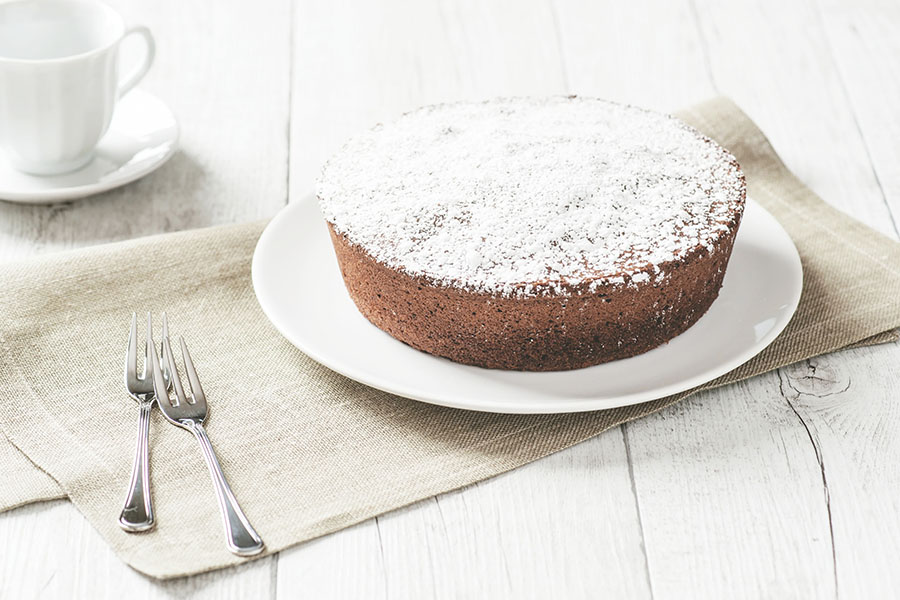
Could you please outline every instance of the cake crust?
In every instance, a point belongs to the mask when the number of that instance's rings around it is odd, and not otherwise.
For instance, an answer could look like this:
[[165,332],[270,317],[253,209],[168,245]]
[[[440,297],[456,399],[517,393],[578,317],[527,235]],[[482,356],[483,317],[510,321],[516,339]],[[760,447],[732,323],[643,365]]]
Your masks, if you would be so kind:
[[667,265],[670,276],[664,281],[628,286],[610,285],[592,290],[585,285],[565,297],[534,296],[521,298],[469,291],[436,283],[423,276],[413,276],[383,264],[328,226],[347,291],[360,311],[370,322],[395,338],[419,350],[465,364],[489,368],[528,371],[550,371],[576,369],[634,356],[655,348],[687,330],[709,309],[721,286],[737,230],[739,215],[730,235],[721,237],[713,251],[698,247],[695,259]]

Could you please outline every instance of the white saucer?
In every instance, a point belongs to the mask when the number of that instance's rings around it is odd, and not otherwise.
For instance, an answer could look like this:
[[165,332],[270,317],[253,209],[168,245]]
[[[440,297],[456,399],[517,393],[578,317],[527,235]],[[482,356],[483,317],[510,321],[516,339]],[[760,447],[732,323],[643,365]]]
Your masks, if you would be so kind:
[[33,176],[14,170],[0,154],[0,199],[19,203],[42,204],[75,199],[99,193],[124,185],[144,176],[158,168],[170,158],[176,149],[179,135],[178,123],[173,113],[161,100],[146,92],[135,89],[124,96],[118,103],[109,129],[97,146],[95,158],[85,166],[74,172],[51,176]]
[[749,200],[719,298],[694,326],[665,345],[637,357],[572,371],[537,373],[492,370],[462,365],[412,349],[371,325],[357,310],[345,290],[326,227],[313,197],[285,207],[266,228],[257,245],[251,266],[254,290],[265,314],[288,340],[313,359],[346,376],[373,387],[415,400],[463,409],[507,413],[553,413],[597,410],[629,405],[656,399],[700,385],[732,370],[764,349],[784,329],[798,305],[802,288],[802,270],[797,250],[780,224],[758,204]]

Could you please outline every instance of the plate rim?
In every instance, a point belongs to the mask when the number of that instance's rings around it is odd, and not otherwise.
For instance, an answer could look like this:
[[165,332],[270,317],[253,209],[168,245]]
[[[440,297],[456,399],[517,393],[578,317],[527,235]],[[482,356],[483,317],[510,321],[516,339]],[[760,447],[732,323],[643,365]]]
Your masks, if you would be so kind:
[[[530,409],[513,407],[483,399],[475,403],[442,397],[427,393],[414,393],[396,386],[392,379],[385,379],[357,369],[355,365],[346,363],[337,364],[327,357],[323,358],[279,323],[270,313],[273,308],[268,305],[268,297],[259,280],[260,262],[266,245],[281,221],[288,219],[293,212],[302,210],[304,203],[315,203],[315,195],[309,195],[282,208],[266,226],[256,243],[251,263],[251,282],[257,301],[266,317],[283,338],[311,359],[333,371],[364,385],[401,397],[430,404],[458,409],[499,414],[563,414],[613,409],[645,403],[695,388],[724,375],[752,359],[764,350],[781,335],[796,313],[803,291],[803,267],[796,244],[778,220],[760,204],[748,197],[746,204],[763,213],[790,244],[795,285],[790,303],[781,321],[757,342],[733,359],[706,371],[702,374],[645,392],[637,392],[613,398],[595,399],[604,402],[603,406],[580,406],[591,401],[581,399],[579,406],[567,406],[561,402],[554,406],[539,407]],[[450,362],[453,367],[480,368],[453,362],[441,357],[427,355],[431,359]],[[389,336],[390,343],[404,344]],[[367,321],[371,327],[376,327]]]
[[[145,96],[158,103],[167,110],[172,117],[174,125],[174,137],[167,150],[158,160],[147,163],[145,167],[137,170],[125,177],[112,179],[104,182],[30,191],[14,191],[4,190],[0,185],[0,200],[11,203],[31,205],[49,204],[79,199],[98,194],[129,184],[147,175],[165,164],[175,153],[178,149],[181,135],[181,127],[175,114],[167,104],[157,96],[142,89],[134,89],[120,99],[120,103],[132,94]],[[0,156],[0,160],[6,161],[4,157]]]

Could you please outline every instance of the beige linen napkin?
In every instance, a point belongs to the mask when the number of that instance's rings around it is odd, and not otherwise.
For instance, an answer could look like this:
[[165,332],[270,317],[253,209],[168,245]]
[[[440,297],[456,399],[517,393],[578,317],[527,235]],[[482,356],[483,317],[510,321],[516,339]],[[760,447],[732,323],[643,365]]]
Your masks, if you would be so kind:
[[[234,491],[271,552],[340,529],[403,505],[507,471],[674,403],[688,393],[632,407],[592,413],[541,416],[484,414],[437,407],[382,393],[335,374],[297,351],[279,336],[260,311],[250,285],[250,259],[263,224],[249,224],[165,235],[41,258],[0,268],[2,321],[0,367],[0,429],[31,463],[0,439],[0,470],[4,487],[22,481],[18,489],[2,497],[7,506],[56,494],[51,481],[38,468],[50,475],[125,562],[144,573],[163,578],[201,572],[242,561],[227,552],[209,479],[192,435],[166,424],[155,410],[151,434],[151,471],[158,527],[144,534],[126,534],[115,524],[130,470],[136,426],[137,408],[122,392],[120,367],[131,310],[169,311],[172,332],[187,337],[211,405],[208,430]],[[752,196],[778,218],[798,246],[804,266],[805,288],[797,314],[783,334],[754,360],[704,387],[723,385],[806,358],[864,341],[886,341],[900,320],[900,246],[825,204],[785,169],[760,131],[728,100],[718,99],[688,110],[681,116],[734,152],[746,171]]]

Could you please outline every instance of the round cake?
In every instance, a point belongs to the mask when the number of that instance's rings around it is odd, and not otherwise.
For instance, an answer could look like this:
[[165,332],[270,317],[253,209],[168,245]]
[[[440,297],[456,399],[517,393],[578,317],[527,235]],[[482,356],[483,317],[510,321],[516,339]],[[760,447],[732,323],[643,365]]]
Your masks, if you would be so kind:
[[684,332],[706,312],[719,293],[745,204],[746,182],[739,165],[728,151],[676,118],[630,106],[582,97],[496,99],[478,103],[457,103],[424,107],[351,139],[325,164],[316,191],[348,293],[364,317],[387,333],[417,349],[458,362],[490,368],[542,371],[580,368],[644,353]]

